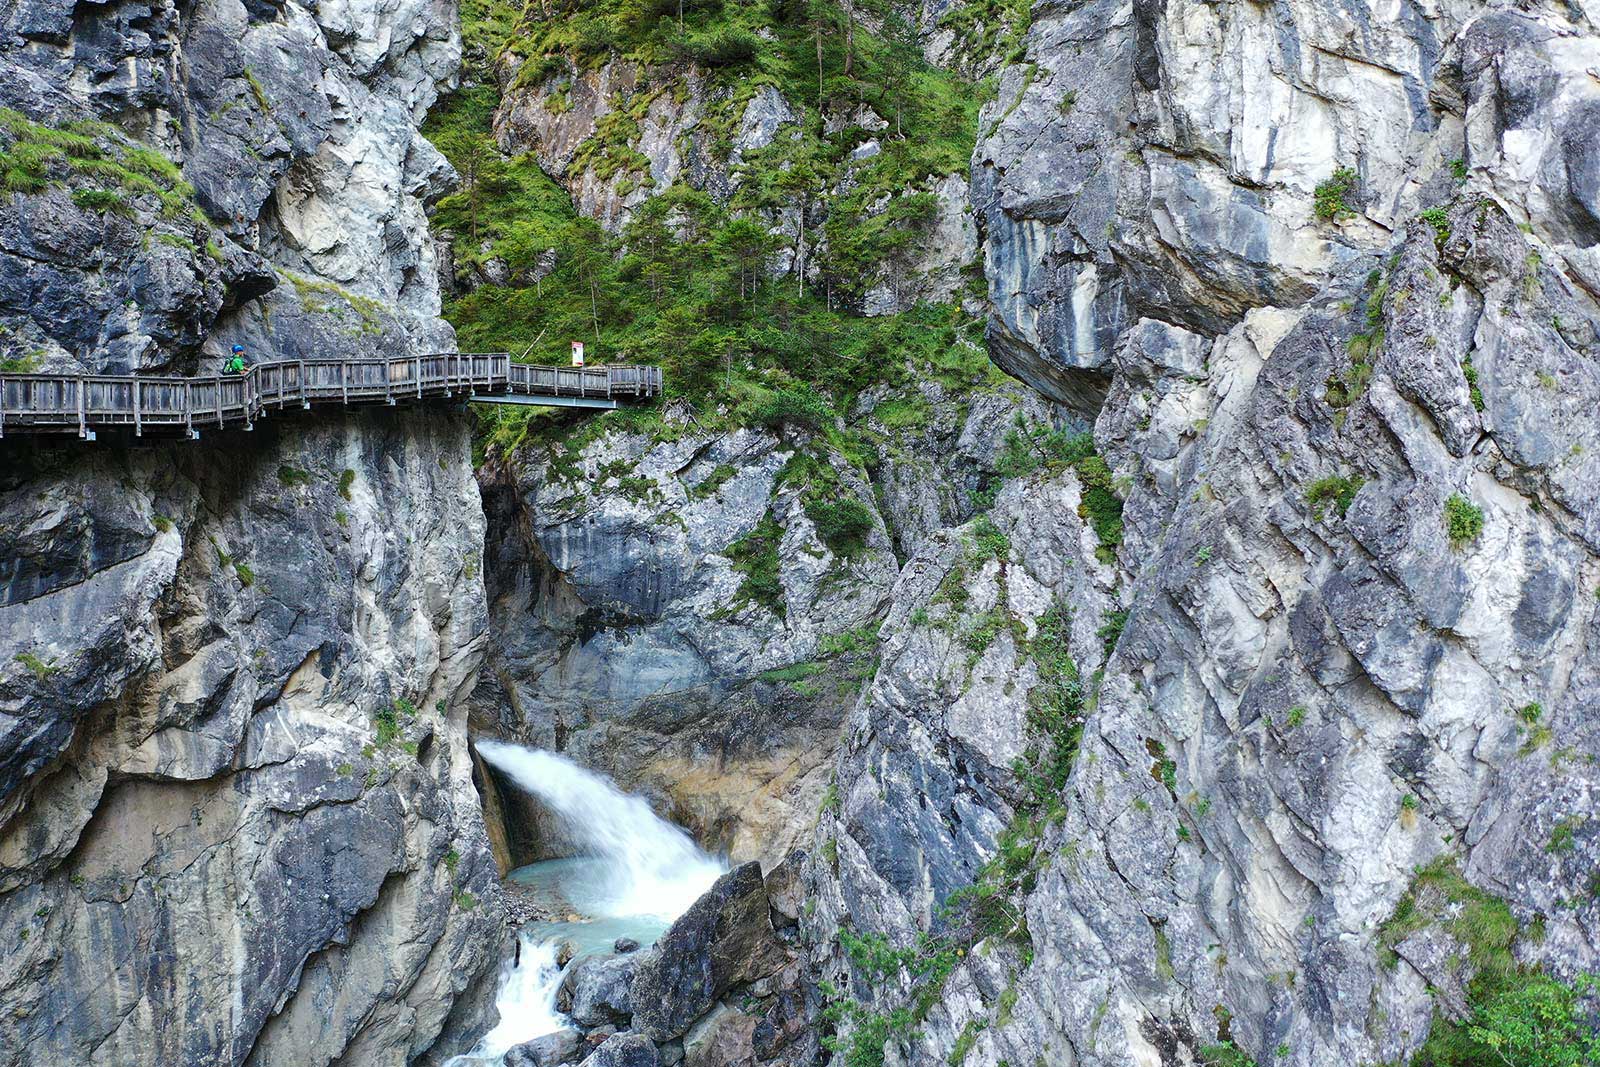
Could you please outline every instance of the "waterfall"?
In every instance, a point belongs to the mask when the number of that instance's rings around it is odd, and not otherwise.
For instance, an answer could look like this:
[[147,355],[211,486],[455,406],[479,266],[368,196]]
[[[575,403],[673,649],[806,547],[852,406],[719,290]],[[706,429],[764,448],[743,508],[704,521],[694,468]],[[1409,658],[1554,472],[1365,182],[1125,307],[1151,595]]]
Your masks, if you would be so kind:
[[658,817],[643,799],[620,792],[610,781],[554,753],[496,741],[479,741],[476,748],[484,758],[567,823],[571,836],[605,864],[604,890],[585,903],[588,913],[605,917],[649,916],[670,922],[685,911],[725,871],[725,866],[699,849],[682,829]]
[[[679,916],[726,870],[724,865],[699,849],[683,830],[656,816],[645,801],[619,791],[610,781],[558,755],[504,742],[478,741],[477,752],[566,823],[571,837],[595,858],[582,880],[565,886],[572,905],[593,918],[619,920],[646,920],[633,937],[653,936]],[[556,963],[563,936],[581,928],[573,923],[531,925],[520,933],[520,960],[503,968],[496,1006],[501,1020],[468,1054],[448,1060],[447,1067],[498,1067],[505,1052],[519,1044],[560,1030],[570,1024],[555,1006],[563,969]],[[557,861],[540,866],[557,867],[573,861]]]
[[533,934],[519,934],[520,952],[516,962],[508,961],[503,968],[496,1004],[501,1021],[479,1041],[470,1056],[498,1064],[504,1053],[517,1044],[560,1030],[567,1025],[566,1019],[555,1007],[562,969],[558,963],[558,941],[538,943]]

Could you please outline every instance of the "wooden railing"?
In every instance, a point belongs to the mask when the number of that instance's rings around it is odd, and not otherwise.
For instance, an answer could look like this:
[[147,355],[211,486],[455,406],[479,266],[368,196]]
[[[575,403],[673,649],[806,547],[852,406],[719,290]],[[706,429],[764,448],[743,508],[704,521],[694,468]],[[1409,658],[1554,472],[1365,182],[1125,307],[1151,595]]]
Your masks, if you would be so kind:
[[575,368],[547,367],[513,363],[507,353],[429,355],[382,360],[300,360],[260,363],[238,376],[156,377],[0,373],[0,434],[73,432],[92,440],[98,428],[129,427],[139,436],[146,431],[184,432],[195,438],[203,427],[250,426],[263,412],[276,408],[387,403],[455,396],[481,402],[539,403],[607,407],[660,395],[663,382],[660,368],[628,365]]

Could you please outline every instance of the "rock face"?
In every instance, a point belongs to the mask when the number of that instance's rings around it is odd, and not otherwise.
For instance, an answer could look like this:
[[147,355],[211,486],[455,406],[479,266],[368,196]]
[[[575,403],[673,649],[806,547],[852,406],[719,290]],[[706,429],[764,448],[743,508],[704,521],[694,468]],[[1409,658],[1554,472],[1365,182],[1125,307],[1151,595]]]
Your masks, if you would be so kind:
[[582,1061],[584,1067],[658,1067],[660,1060],[656,1047],[646,1038],[632,1033],[610,1037],[591,1055]]
[[[805,277],[817,282],[828,239],[823,229],[835,204],[861,182],[861,171],[880,155],[890,120],[857,100],[829,104],[821,123],[825,135],[849,135],[833,146],[843,157],[839,171],[807,206],[762,204],[759,209],[738,202],[739,186],[792,166],[783,153],[802,138],[802,126],[813,121],[792,88],[789,97],[762,74],[730,82],[693,63],[646,64],[635,57],[608,52],[604,63],[588,56],[581,64],[558,54],[528,57],[506,50],[496,72],[504,98],[494,117],[495,140],[505,155],[534,154],[541,168],[570,192],[575,210],[613,232],[621,231],[642,204],[680,182],[758,218],[785,240],[811,232]],[[915,183],[878,197],[863,213],[867,219],[891,216],[897,200],[924,194],[933,204],[913,243],[876,264],[856,303],[864,315],[895,314],[922,302],[960,301],[967,284],[962,272],[972,266],[979,251],[977,225],[969,206],[964,173],[917,174]],[[772,266],[779,273],[795,270],[795,252],[787,249]]]
[[[874,391],[851,418],[882,442],[871,470],[832,449],[822,434],[791,428],[706,432],[689,427],[669,442],[606,429],[607,422],[555,449],[527,449],[480,472],[491,529],[485,558],[496,640],[474,704],[478,728],[564,752],[650,798],[706,846],[775,867],[808,830],[826,787],[838,725],[870,665],[873,630],[886,607],[901,554],[947,523],[969,517],[1002,458],[1008,433],[1050,418],[1044,404],[1011,383],[955,391],[932,383]],[[872,517],[872,526],[856,548],[830,547],[816,529],[808,481],[828,477]],[[520,808],[516,821],[540,823],[538,839],[502,845],[504,865],[567,851],[561,829]],[[750,575],[765,566],[773,586],[759,595]]]
[[634,1028],[659,1043],[677,1038],[735,984],[751,982],[777,971],[785,961],[783,949],[770,924],[768,899],[759,864],[751,861],[727,873],[674,924],[639,965],[630,988]]
[[[982,214],[996,362],[1095,422],[1095,440],[1123,505],[1120,544],[1108,551],[1075,516],[1094,486],[1089,468],[1037,473],[1001,491],[988,528],[929,538],[899,575],[881,637],[881,665],[848,719],[836,763],[838,806],[820,822],[807,876],[820,904],[801,923],[835,986],[843,1040],[872,1042],[873,1022],[904,1006],[926,1017],[887,1036],[893,1063],[1052,1064],[1188,1064],[1204,1046],[1228,1041],[1257,1062],[1297,1065],[1404,1061],[1438,1018],[1463,1015],[1465,960],[1483,949],[1437,897],[1441,880],[1509,908],[1521,931],[1502,948],[1562,979],[1595,970],[1594,826],[1600,692],[1600,441],[1600,324],[1592,137],[1600,86],[1574,63],[1599,51],[1593,9],[1445,4],[1413,19],[1297,1],[1268,10],[1225,5],[1035,5],[1025,67],[1006,68],[974,159],[973,200]],[[962,954],[940,984],[860,950],[863,937],[909,949],[923,931]],[[1039,752],[1067,738],[1075,758],[1061,791],[1036,791]],[[1082,721],[1081,739],[1049,729],[1064,695]],[[1042,642],[1051,604],[1069,624]],[[972,883],[987,888],[974,905],[950,896]],[[1422,927],[1391,920],[1403,898]],[[1061,690],[1062,651],[1080,688]]]
[[454,5],[341,3],[333,5],[166,4],[85,8],[47,0],[13,7],[4,15],[0,107],[8,108],[0,136],[9,156],[6,202],[0,208],[0,324],[5,325],[0,356],[22,367],[78,366],[87,370],[175,369],[188,371],[236,341],[283,356],[447,347],[453,334],[442,321],[424,205],[443,193],[452,176],[448,163],[417,133],[416,125],[460,60]]
[[557,1006],[581,1027],[590,1028],[611,1024],[626,1024],[632,1014],[628,993],[640,958],[635,954],[631,955],[587,957],[573,964],[564,977],[557,999]]
[[[51,445],[0,442],[0,930],[11,948],[0,967],[0,1064],[396,1064],[436,1062],[469,1042],[490,995],[502,935],[492,905],[497,881],[470,778],[465,705],[484,649],[485,601],[477,564],[483,528],[464,419],[433,410],[284,420],[180,446],[119,440]],[[13,5],[0,18],[0,145],[7,169],[0,224],[0,369],[204,370],[235,340],[259,356],[396,354],[446,344],[423,209],[450,172],[415,129],[460,55],[453,4]]]
[[507,1067],[559,1067],[559,1065],[579,1062],[581,1038],[576,1030],[563,1029],[514,1047],[505,1054],[504,1061]]
[[[484,597],[462,565],[481,535],[481,522],[443,518],[476,513],[462,426],[433,412],[263,426],[248,446],[238,441],[225,474],[204,444],[166,445],[116,456],[70,446],[17,453],[0,486],[0,524],[13,565],[4,606],[4,836],[0,840],[0,920],[18,947],[0,969],[9,1015],[0,1035],[0,1063],[103,1061],[122,1063],[306,1063],[311,1049],[383,1063],[407,1063],[446,1030],[451,1002],[492,968],[498,924],[478,901],[493,896],[496,872],[481,832],[464,733],[465,702],[483,646]],[[168,1027],[173,1015],[209,1019],[207,1027]]]

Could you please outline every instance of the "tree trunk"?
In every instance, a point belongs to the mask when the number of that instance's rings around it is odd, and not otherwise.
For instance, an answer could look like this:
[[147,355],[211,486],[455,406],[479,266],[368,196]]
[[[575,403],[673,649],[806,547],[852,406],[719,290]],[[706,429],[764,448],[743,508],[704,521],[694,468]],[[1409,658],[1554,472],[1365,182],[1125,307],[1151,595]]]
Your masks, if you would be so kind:
[[796,270],[798,282],[798,290],[800,297],[804,295],[805,220],[806,202],[802,196],[799,211],[799,231],[796,260]]
[[819,22],[816,32],[816,43],[818,74],[818,100],[819,116],[823,106],[824,94],[823,45],[823,36],[822,27]]
[[845,0],[843,7],[846,20],[846,52],[844,70],[845,78],[852,78],[854,61],[854,13],[853,4],[849,0]]

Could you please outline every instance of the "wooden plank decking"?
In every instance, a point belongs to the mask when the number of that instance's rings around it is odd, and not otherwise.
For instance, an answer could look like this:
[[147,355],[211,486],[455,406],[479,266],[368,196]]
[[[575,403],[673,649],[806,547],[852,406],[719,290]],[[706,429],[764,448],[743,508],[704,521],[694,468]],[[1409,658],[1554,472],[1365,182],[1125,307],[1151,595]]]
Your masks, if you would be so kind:
[[99,428],[131,428],[137,436],[146,432],[183,433],[195,439],[204,428],[249,428],[268,410],[458,398],[478,402],[609,408],[661,394],[662,378],[660,368],[626,365],[568,369],[512,363],[508,353],[430,355],[382,360],[300,360],[258,363],[239,376],[157,377],[0,373],[0,435],[71,433],[91,441]]

